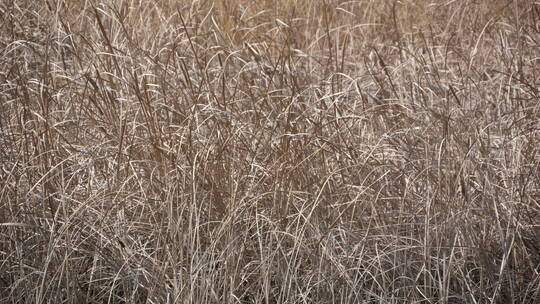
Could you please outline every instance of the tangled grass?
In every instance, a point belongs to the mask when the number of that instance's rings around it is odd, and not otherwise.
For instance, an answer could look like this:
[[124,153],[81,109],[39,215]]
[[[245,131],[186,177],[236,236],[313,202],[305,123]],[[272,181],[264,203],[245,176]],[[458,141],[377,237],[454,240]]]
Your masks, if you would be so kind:
[[243,0],[187,1],[7,0],[0,2],[0,194],[0,303],[540,303],[540,3],[531,1],[429,1]]

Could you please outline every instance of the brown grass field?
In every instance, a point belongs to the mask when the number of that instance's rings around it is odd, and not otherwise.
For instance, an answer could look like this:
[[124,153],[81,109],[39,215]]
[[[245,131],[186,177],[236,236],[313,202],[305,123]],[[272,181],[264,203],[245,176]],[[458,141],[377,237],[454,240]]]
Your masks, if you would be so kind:
[[540,2],[523,0],[358,0],[203,0],[199,1],[147,0],[0,0],[0,303],[476,303],[540,303]]

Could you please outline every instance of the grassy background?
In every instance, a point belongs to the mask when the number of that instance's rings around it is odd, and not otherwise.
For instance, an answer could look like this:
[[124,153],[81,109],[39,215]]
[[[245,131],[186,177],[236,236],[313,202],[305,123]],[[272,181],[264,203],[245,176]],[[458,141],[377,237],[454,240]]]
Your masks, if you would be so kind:
[[389,1],[227,0],[205,1],[54,1],[7,0],[0,2],[0,188],[0,303],[540,303],[540,3],[532,1],[433,1],[421,0]]

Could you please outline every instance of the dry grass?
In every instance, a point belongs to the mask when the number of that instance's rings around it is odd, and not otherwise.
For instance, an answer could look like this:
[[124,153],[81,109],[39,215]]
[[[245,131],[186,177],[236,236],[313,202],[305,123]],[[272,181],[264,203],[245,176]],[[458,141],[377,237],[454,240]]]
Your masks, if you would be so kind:
[[389,1],[227,0],[205,1],[58,1],[5,0],[0,3],[0,189],[0,303],[540,303],[540,3],[532,1]]

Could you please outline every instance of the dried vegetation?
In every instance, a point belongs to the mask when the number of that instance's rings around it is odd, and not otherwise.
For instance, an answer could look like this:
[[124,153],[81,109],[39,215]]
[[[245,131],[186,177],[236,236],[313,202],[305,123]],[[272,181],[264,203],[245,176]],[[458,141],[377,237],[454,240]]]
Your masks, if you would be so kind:
[[205,1],[60,1],[7,0],[0,2],[0,270],[0,298],[2,303],[540,303],[540,3],[532,1],[434,1],[421,0],[389,1],[227,0]]

